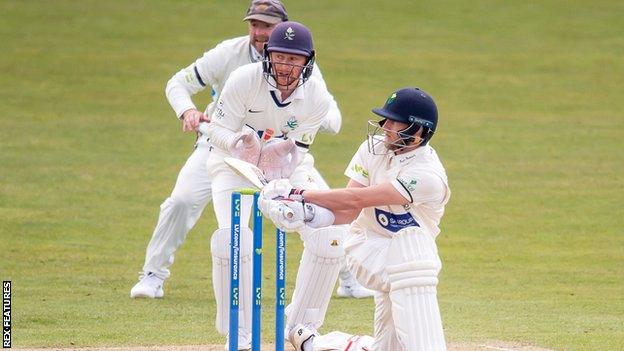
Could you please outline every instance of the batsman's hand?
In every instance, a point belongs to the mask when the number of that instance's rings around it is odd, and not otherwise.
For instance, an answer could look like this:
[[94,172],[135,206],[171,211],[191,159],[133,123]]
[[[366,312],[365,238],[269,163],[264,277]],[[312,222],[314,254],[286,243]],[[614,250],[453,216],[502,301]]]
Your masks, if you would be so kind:
[[261,194],[265,199],[281,200],[285,199],[302,202],[303,196],[304,190],[295,188],[293,186],[288,179],[277,179],[269,182],[262,190]]
[[182,116],[183,122],[183,132],[197,131],[200,123],[203,122],[210,122],[210,119],[203,113],[194,108],[188,110],[184,112]]
[[229,150],[232,156],[255,165],[257,164],[260,156],[261,148],[260,138],[254,130],[250,128],[245,128],[236,134],[229,146]]
[[295,201],[281,200],[273,200],[265,198],[261,195],[258,201],[258,205],[263,215],[271,220],[275,225],[277,227],[287,232],[299,232],[305,228],[305,213],[303,203]]
[[258,163],[258,167],[264,172],[266,178],[270,180],[290,177],[297,166],[299,162],[297,147],[292,139],[271,139],[262,149]]

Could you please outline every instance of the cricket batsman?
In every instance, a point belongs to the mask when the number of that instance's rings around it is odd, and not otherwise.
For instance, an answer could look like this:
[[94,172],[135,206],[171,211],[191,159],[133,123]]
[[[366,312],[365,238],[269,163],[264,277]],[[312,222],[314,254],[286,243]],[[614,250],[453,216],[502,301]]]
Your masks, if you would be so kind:
[[[434,149],[428,144],[438,125],[438,112],[434,100],[424,91],[411,87],[398,90],[391,94],[382,108],[374,108],[373,112],[382,117],[382,121],[369,121],[368,140],[362,143],[345,171],[350,179],[345,189],[321,190],[299,190],[293,183],[286,179],[272,181],[264,187],[259,203],[264,214],[272,219],[277,226],[290,231],[299,231],[332,225],[350,223],[350,232],[345,244],[348,266],[361,284],[375,291],[374,334],[369,346],[362,349],[381,351],[442,351],[446,349],[436,290],[441,263],[435,241],[440,231],[439,224],[451,194],[445,170]],[[345,350],[349,339],[338,334],[333,337],[319,336],[304,324],[291,329],[290,340],[297,350]],[[326,346],[334,340],[333,347]]]

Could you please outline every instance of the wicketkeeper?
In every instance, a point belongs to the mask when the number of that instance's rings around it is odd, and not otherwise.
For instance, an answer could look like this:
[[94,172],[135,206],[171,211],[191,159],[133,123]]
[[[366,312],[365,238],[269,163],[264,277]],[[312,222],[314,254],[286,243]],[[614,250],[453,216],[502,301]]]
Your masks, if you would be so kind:
[[[231,210],[231,193],[240,188],[249,187],[250,183],[230,169],[224,161],[225,157],[236,157],[257,165],[271,179],[288,178],[301,189],[317,189],[321,187],[314,177],[313,161],[308,152],[318,131],[334,103],[332,97],[323,81],[313,75],[315,55],[311,33],[304,25],[296,22],[282,22],[275,27],[264,50],[264,61],[237,68],[229,77],[218,101],[207,131],[213,148],[206,164],[212,180],[212,195],[219,228],[212,234],[211,249],[213,260],[213,284],[217,305],[217,330],[223,334],[228,332],[229,273]],[[315,330],[322,325],[344,253],[342,245],[345,227],[331,227],[300,231],[304,246],[291,303],[287,308],[287,330],[298,324],[304,324]],[[241,237],[239,349],[249,348],[251,338],[252,233],[247,226],[250,215],[251,198],[244,198],[242,202],[241,219],[242,226]],[[272,139],[265,143],[264,136],[270,130],[274,131]]]
[[[182,120],[183,131],[198,131],[200,122],[208,122],[215,111],[215,102],[219,99],[225,83],[232,71],[241,66],[263,60],[264,46],[276,25],[288,19],[287,11],[279,0],[253,0],[244,19],[248,24],[248,35],[226,40],[204,54],[192,64],[176,73],[168,82],[166,88],[166,96],[177,117]],[[163,283],[170,275],[169,267],[173,264],[175,253],[199,218],[205,207],[212,200],[212,184],[206,164],[211,149],[206,134],[200,134],[196,142],[195,149],[180,171],[174,188],[171,194],[161,205],[158,221],[146,250],[145,261],[138,281],[129,294],[133,298],[160,298],[164,296]],[[321,130],[331,134],[337,134],[341,126],[341,113],[332,96],[330,104],[321,123]],[[370,291],[361,287],[349,274],[345,268],[341,275],[339,294],[346,296],[366,297],[371,295]],[[200,112],[190,97],[206,89],[210,90],[214,101],[209,104],[204,112]],[[320,188],[329,188],[316,169],[311,168],[309,174]],[[319,69],[315,64],[312,74],[321,84],[325,84]],[[313,165],[313,157],[308,154],[305,158]]]

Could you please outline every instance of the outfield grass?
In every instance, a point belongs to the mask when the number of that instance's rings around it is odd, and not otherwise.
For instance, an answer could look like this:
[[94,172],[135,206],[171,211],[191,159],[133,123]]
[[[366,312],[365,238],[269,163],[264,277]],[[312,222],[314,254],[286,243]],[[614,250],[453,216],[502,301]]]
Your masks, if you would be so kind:
[[[624,102],[624,28],[621,24],[624,3],[616,1],[417,1],[317,1],[286,1],[292,19],[306,23],[314,32],[320,66],[344,114],[343,132],[337,137],[321,136],[314,147],[318,166],[333,186],[344,185],[343,169],[363,137],[370,108],[381,105],[393,88],[417,84],[435,97],[440,107],[441,125],[432,143],[446,164],[453,192],[438,242],[444,266],[438,291],[447,338],[452,341],[506,340],[523,342],[559,350],[621,350],[624,326],[624,179]],[[172,189],[177,172],[192,149],[193,136],[180,133],[180,127],[164,97],[164,85],[171,75],[221,40],[244,33],[243,13],[248,1],[112,1],[0,1],[1,72],[0,77],[0,278],[13,280],[14,346],[62,346],[200,344],[223,342],[213,329],[214,305],[210,280],[209,234],[215,225],[210,207],[179,252],[163,301],[131,301],[128,296],[137,274],[162,201]],[[372,301],[333,300],[324,330],[338,329],[370,334],[372,327]],[[290,291],[301,246],[297,237],[288,242]],[[266,301],[264,335],[271,336],[270,299]],[[207,93],[195,100],[201,106],[208,101]]]

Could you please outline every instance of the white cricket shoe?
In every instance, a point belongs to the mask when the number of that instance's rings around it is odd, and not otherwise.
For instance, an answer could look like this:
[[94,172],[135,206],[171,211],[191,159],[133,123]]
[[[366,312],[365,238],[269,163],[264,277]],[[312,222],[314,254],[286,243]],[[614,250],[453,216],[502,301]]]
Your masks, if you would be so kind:
[[357,285],[345,286],[339,286],[337,290],[337,294],[339,297],[350,298],[358,298],[356,299],[365,298],[369,298],[374,296],[375,292],[374,290],[368,289],[358,284]]
[[[245,330],[239,327],[238,331],[238,351],[251,351],[251,336],[248,331]],[[224,351],[229,351],[229,333],[226,337],[226,342],[224,347]]]
[[336,293],[339,297],[352,298],[365,298],[374,297],[375,291],[364,287],[353,277],[349,271],[340,271],[339,286]]
[[313,351],[313,338],[318,335],[315,331],[309,328],[302,324],[298,324],[290,330],[288,338],[289,341],[295,349],[297,351]]
[[164,295],[163,284],[165,280],[158,277],[152,272],[148,272],[147,274],[143,276],[137,284],[131,289],[130,296],[132,298],[162,298]]

